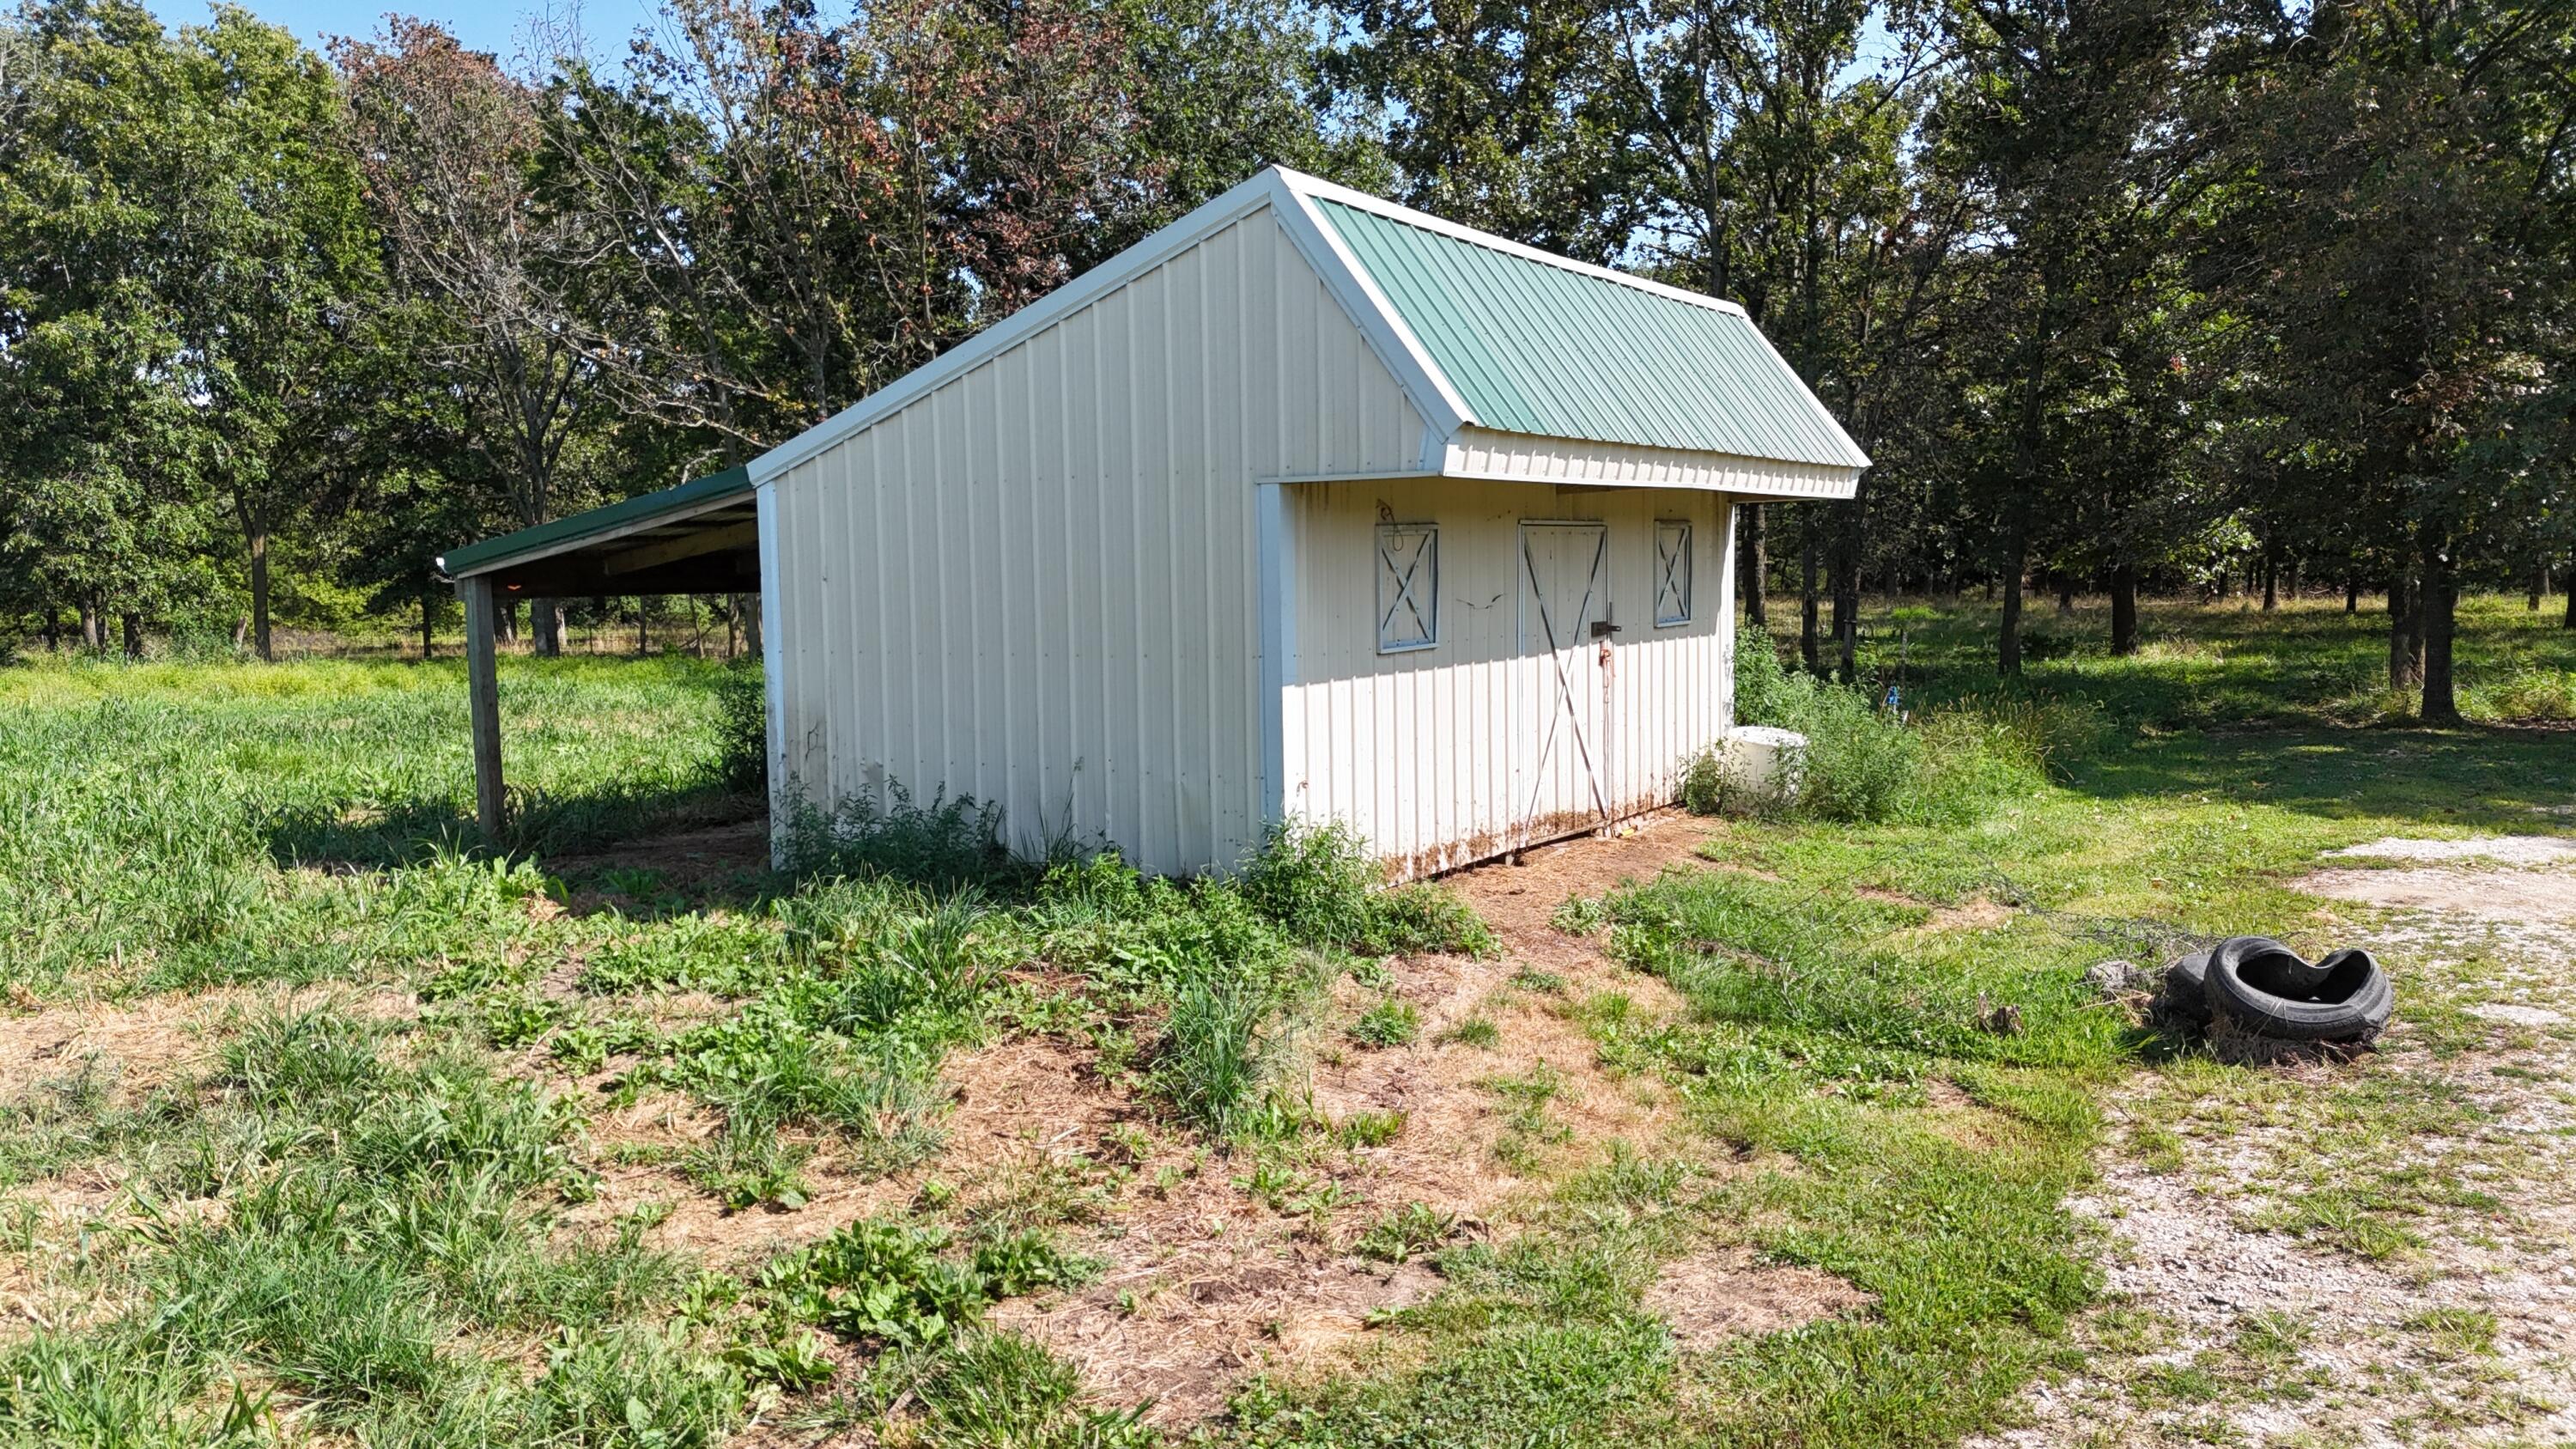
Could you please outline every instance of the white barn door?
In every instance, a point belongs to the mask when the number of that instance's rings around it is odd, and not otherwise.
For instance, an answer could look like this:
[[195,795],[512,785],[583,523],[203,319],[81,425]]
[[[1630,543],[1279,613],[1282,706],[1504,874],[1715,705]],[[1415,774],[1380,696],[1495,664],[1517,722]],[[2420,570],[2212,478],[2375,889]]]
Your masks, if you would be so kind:
[[1613,736],[1610,705],[1610,576],[1607,526],[1596,522],[1525,522],[1520,525],[1519,652],[1514,704],[1515,832],[1521,845],[1572,833],[1612,818],[1617,777],[1608,752]]

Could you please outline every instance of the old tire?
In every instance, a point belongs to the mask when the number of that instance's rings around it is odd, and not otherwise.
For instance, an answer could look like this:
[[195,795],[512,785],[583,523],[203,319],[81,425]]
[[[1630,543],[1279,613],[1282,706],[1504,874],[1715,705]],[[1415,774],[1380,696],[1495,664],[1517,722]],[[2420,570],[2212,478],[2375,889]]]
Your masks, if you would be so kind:
[[2368,951],[2350,948],[2336,951],[2317,963],[2308,963],[2269,938],[2239,937],[2225,942],[2210,955],[2204,986],[2211,1012],[2245,1033],[2285,1041],[2320,1042],[2367,1042],[2384,1030],[2393,1008],[2393,988],[2386,974]]
[[2184,955],[2168,965],[2156,1001],[2158,1015],[2165,1021],[2197,1027],[2206,1026],[2211,1015],[2205,982],[2210,953],[2204,951]]
[[2327,979],[2327,969],[2321,964],[2311,963],[2274,938],[2245,935],[2224,941],[2211,955],[2223,955],[2233,963],[2233,973],[2254,990],[2278,997],[2303,1000],[2317,991]]

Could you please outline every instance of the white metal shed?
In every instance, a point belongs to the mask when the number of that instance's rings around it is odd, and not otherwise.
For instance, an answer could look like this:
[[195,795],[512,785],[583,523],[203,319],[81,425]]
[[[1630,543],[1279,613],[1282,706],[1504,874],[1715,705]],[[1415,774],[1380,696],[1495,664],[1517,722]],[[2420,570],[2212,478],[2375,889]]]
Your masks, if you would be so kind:
[[1685,756],[1719,739],[1731,721],[1733,505],[1742,500],[1848,498],[1867,458],[1735,305],[1567,260],[1276,168],[1231,190],[1056,293],[749,465],[757,497],[774,788],[825,804],[902,785],[1000,803],[1017,849],[1065,832],[1107,838],[1144,869],[1174,873],[1231,867],[1281,817],[1346,821],[1403,874],[1446,869],[1669,803]]
[[[1015,849],[1067,835],[1113,841],[1140,867],[1168,874],[1230,868],[1282,817],[1345,821],[1401,874],[1433,872],[1611,822],[1672,800],[1683,760],[1731,723],[1733,507],[1742,500],[1848,498],[1867,458],[1735,305],[1547,254],[1286,170],[1269,170],[736,473],[460,551],[446,561],[472,604],[499,589],[565,587],[751,565],[735,517],[755,497],[775,821],[794,797],[825,807],[903,786],[921,801],[942,790],[1001,805]],[[498,735],[486,650],[475,697],[487,816],[500,812]]]

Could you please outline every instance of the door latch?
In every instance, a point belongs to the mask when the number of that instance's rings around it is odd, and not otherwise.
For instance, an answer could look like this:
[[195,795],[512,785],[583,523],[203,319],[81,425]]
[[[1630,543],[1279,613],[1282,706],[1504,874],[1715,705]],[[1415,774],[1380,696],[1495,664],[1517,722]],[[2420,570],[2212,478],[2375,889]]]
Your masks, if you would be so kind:
[[1612,636],[1621,631],[1621,627],[1607,619],[1593,621],[1590,626],[1590,634],[1593,639],[1606,641]]

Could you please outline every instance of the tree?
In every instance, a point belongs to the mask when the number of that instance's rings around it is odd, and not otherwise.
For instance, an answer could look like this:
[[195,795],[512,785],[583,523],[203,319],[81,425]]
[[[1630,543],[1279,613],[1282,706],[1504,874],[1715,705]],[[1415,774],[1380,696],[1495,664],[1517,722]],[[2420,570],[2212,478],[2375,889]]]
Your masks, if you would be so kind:
[[[993,7],[900,3],[866,7],[848,24],[827,25],[809,5],[766,7],[735,0],[674,0],[675,42],[643,39],[623,80],[568,59],[554,147],[596,234],[615,239],[614,264],[580,274],[591,302],[566,302],[566,314],[612,318],[609,298],[641,296],[648,304],[607,322],[595,348],[626,405],[719,436],[729,452],[779,441],[1039,296],[1169,215],[1169,177],[1184,171],[1191,188],[1211,185],[1209,155],[1239,156],[1242,135],[1193,112],[1239,98],[1257,104],[1256,140],[1283,133],[1276,96],[1208,97],[1240,75],[1226,66],[1277,44],[1267,30],[1242,39],[1226,11],[1069,1]],[[1139,60],[1148,44],[1168,83],[1149,85]]]
[[79,608],[85,644],[104,648],[112,612],[128,653],[140,653],[144,619],[203,599],[207,580],[192,566],[207,533],[201,477],[210,452],[190,397],[195,365],[173,297],[193,216],[177,174],[138,145],[160,122],[167,46],[159,21],[126,0],[72,0],[30,11],[26,35],[12,42],[0,155],[0,484],[0,577],[22,606]]
[[271,534],[315,512],[334,465],[350,448],[351,386],[369,335],[365,315],[378,302],[377,242],[365,214],[357,172],[340,133],[342,110],[335,78],[318,56],[236,6],[222,6],[210,26],[185,29],[152,65],[150,105],[115,142],[165,173],[160,189],[185,213],[165,259],[167,300],[182,345],[184,381],[202,429],[205,480],[228,504],[246,550],[253,635],[258,656],[271,658]]
[[1381,131],[1397,200],[1573,258],[1607,264],[1620,258],[1649,208],[1620,95],[1613,86],[1611,36],[1594,7],[1571,0],[1359,0],[1345,11],[1351,38],[1324,56],[1323,75],[1334,99],[1373,121]]
[[1124,169],[1154,176],[1156,193],[1104,218],[1089,251],[1074,258],[1079,267],[1095,264],[1270,164],[1283,164],[1376,192],[1392,190],[1390,163],[1370,130],[1325,113],[1334,93],[1323,72],[1331,52],[1317,12],[1292,0],[1104,0],[1125,35],[1130,73],[1145,80],[1133,97],[1134,125],[1127,135]]
[[[1899,381],[1966,215],[1952,200],[1931,204],[1903,158],[1923,82],[1938,69],[1928,34],[1905,13],[1891,15],[1871,0],[1646,0],[1608,15],[1618,34],[1615,81],[1655,205],[1647,220],[1652,252],[1675,281],[1739,301],[1809,385],[1836,405],[1867,450],[1894,416],[1872,393]],[[1865,475],[1854,501],[1798,509],[1802,550],[1802,654],[1817,665],[1817,566],[1830,564],[1842,672],[1852,673],[1873,478]],[[1754,508],[1743,524],[1750,617],[1763,621],[1759,581],[1765,564],[1764,509]],[[1894,21],[1895,55],[1876,67],[1860,64],[1861,39],[1873,20]]]
[[2080,462],[2088,451],[2086,401],[2097,398],[2131,327],[2161,305],[2159,261],[2169,253],[2175,221],[2207,184],[2199,136],[2178,127],[2178,100],[2203,11],[2178,0],[2027,0],[1974,0],[1951,15],[1949,37],[1965,69],[1930,118],[1937,163],[1980,199],[1986,227],[1969,274],[1976,294],[1956,338],[1970,357],[1971,407],[1984,418],[1972,480],[2000,544],[1995,562],[2005,592],[1996,663],[2006,676],[2021,671],[2023,592],[2031,564],[2094,483]]
[[[568,282],[609,250],[581,213],[545,187],[543,96],[431,23],[389,16],[379,42],[335,41],[332,54],[346,81],[353,145],[372,209],[385,238],[393,286],[433,300],[452,317],[455,342],[430,359],[474,399],[475,442],[490,453],[516,523],[530,527],[554,516],[563,453],[596,393],[596,367],[583,342],[596,331],[561,309]],[[557,600],[532,601],[539,651],[559,652],[562,619]]]
[[2543,494],[2559,477],[2541,444],[2566,418],[2551,369],[2566,364],[2570,246],[2576,242],[2576,179],[2568,164],[2576,128],[2576,18],[2563,8],[2341,0],[2268,16],[2243,41],[2243,103],[2255,120],[2238,151],[2261,184],[2242,188],[2228,225],[2260,251],[2240,301],[2278,343],[2267,392],[2318,466],[2302,475],[2323,487],[2310,509],[2360,520],[2391,569],[2391,686],[2421,685],[2421,716],[2440,723],[2458,719],[2450,635],[2461,580],[2482,564],[2509,566],[2513,521],[2541,516]]

